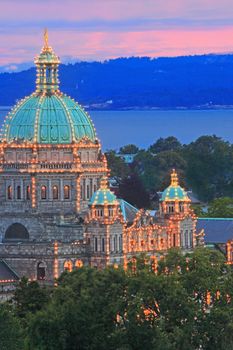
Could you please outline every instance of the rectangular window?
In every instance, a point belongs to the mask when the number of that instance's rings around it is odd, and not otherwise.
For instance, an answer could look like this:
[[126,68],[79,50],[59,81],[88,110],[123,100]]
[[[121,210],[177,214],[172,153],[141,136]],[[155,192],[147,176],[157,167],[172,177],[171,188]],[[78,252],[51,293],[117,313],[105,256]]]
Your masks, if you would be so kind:
[[102,238],[102,252],[106,251],[105,250],[105,240],[106,239]]
[[94,239],[94,251],[97,252],[98,250],[98,240],[96,236]]

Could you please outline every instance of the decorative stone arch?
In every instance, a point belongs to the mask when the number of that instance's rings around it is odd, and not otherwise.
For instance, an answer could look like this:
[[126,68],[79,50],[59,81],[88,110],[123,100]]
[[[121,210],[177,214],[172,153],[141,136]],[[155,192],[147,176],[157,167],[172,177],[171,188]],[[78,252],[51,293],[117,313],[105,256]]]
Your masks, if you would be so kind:
[[46,272],[47,266],[45,262],[43,261],[39,261],[38,263],[37,261],[36,268],[36,279],[39,280],[45,280],[46,278]]
[[7,228],[5,232],[4,241],[25,241],[29,240],[29,233],[26,227],[20,223],[13,223]]
[[64,263],[64,271],[72,272],[73,268],[73,264],[71,260],[66,260]]
[[84,265],[82,260],[81,259],[77,259],[75,262],[75,268],[77,269],[83,267],[83,265]]

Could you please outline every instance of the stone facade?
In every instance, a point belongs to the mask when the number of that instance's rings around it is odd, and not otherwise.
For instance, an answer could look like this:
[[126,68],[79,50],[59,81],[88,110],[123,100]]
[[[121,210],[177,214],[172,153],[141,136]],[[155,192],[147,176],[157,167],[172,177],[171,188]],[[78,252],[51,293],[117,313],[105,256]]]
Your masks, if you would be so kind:
[[109,172],[106,157],[102,154],[100,143],[96,136],[91,120],[84,110],[71,99],[59,91],[57,75],[58,58],[46,42],[40,55],[36,60],[37,70],[37,91],[17,104],[6,119],[0,142],[0,258],[13,269],[19,278],[25,276],[32,280],[38,280],[44,283],[54,283],[64,270],[71,271],[84,265],[102,268],[110,264],[126,266],[129,260],[144,252],[157,259],[173,246],[191,250],[196,244],[196,220],[184,190],[178,184],[177,175],[172,174],[172,181],[165,194],[165,198],[161,201],[160,210],[156,217],[151,217],[146,211],[138,210],[122,200],[118,200],[109,189],[106,176]]

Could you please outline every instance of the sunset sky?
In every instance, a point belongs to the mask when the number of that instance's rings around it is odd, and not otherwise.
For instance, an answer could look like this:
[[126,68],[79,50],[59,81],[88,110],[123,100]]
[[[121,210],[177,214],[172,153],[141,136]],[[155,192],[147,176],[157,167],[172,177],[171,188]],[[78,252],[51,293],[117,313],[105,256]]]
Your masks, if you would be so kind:
[[39,52],[42,45],[43,30],[45,26],[49,29],[50,42],[63,62],[75,60],[102,60],[122,56],[171,56],[210,53],[233,52],[233,0],[55,0],[0,0],[0,62],[1,70],[10,71],[17,70],[25,63],[31,63],[34,56]]

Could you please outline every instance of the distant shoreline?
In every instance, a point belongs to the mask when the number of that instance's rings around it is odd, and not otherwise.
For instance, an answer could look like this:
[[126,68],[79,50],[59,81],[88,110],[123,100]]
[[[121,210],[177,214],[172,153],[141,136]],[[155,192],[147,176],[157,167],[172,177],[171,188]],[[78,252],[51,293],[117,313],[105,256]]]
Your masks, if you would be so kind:
[[[214,110],[233,110],[233,105],[215,105],[211,106],[203,106],[183,107],[173,107],[175,108],[168,107],[139,107],[133,106],[135,107],[115,108],[94,108],[90,106],[83,106],[85,110],[90,111],[141,111],[186,111],[205,110],[209,111]],[[0,106],[0,110],[3,111],[7,111],[11,110],[14,106]]]

